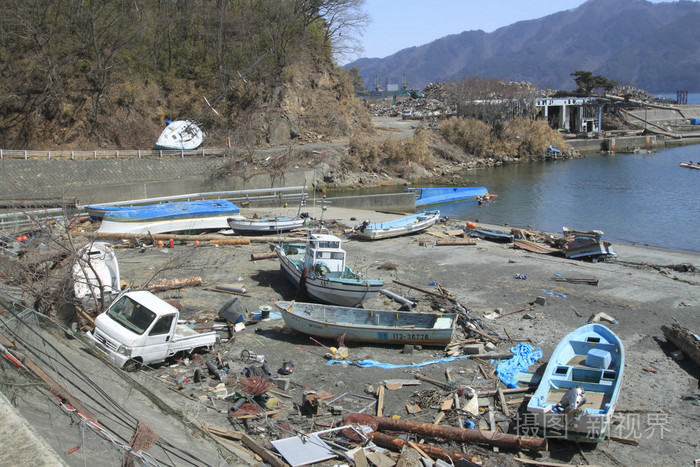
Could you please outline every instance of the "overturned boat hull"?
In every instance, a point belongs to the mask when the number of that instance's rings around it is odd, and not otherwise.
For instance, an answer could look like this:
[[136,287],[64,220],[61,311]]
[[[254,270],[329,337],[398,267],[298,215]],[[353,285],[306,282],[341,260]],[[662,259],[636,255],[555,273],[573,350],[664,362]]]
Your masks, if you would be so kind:
[[195,150],[202,144],[204,137],[204,132],[200,129],[198,125],[191,121],[187,120],[178,120],[168,124],[159,137],[153,148],[157,150]]
[[133,206],[127,209],[114,210],[104,212],[101,225],[97,232],[106,233],[147,234],[183,232],[196,232],[229,229],[228,219],[235,216],[241,218],[239,208],[228,200],[211,200],[205,201],[169,202],[160,204],[141,206]]
[[118,294],[121,290],[119,266],[115,253],[108,245],[102,242],[95,242],[86,246],[79,251],[72,270],[75,297],[79,300],[92,298],[99,299],[103,296],[114,295]]
[[474,199],[488,195],[488,190],[483,187],[445,187],[443,188],[409,188],[404,192],[412,192],[416,195],[415,207],[421,207],[429,205],[463,200]]

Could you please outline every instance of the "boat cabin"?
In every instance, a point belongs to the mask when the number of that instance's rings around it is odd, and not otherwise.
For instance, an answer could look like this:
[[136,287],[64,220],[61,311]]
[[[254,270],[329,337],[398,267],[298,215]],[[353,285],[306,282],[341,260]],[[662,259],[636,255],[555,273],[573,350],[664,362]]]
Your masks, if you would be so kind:
[[338,237],[328,234],[311,233],[309,243],[305,253],[304,267],[310,271],[319,274],[326,275],[330,273],[343,274],[345,270],[345,258],[346,252],[340,247],[341,241]]

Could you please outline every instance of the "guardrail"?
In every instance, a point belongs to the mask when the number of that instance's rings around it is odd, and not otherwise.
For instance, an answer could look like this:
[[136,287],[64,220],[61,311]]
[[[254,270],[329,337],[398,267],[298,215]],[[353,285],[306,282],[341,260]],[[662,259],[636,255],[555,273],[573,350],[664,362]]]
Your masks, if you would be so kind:
[[18,150],[0,149],[0,159],[29,160],[93,160],[116,159],[144,159],[167,158],[184,158],[188,156],[195,156],[199,157],[208,156],[225,157],[234,155],[238,152],[232,149],[211,148],[209,149],[200,149],[192,151],[164,150],[104,150],[82,151],[67,151],[63,150],[55,151],[23,150]]

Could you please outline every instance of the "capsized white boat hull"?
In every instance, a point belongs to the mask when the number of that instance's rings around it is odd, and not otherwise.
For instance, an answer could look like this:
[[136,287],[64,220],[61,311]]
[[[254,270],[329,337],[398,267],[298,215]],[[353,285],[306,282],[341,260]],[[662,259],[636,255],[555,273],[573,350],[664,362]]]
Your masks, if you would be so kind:
[[102,242],[96,242],[83,248],[78,253],[78,257],[72,268],[72,272],[74,284],[74,294],[77,299],[82,300],[91,296],[100,299],[103,293],[107,295],[117,294],[120,290],[120,276],[118,262],[114,251],[106,244]]
[[167,150],[192,150],[196,149],[203,143],[204,135],[203,131],[193,122],[188,120],[178,120],[170,123],[162,132],[154,146],[154,149]]

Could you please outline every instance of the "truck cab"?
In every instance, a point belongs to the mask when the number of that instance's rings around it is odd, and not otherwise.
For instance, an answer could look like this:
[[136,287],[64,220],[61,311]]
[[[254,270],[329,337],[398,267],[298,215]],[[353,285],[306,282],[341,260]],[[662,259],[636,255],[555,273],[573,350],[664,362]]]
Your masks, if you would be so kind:
[[179,311],[173,306],[147,291],[136,291],[122,294],[113,302],[107,310],[96,318],[94,330],[88,336],[109,358],[116,366],[123,367],[129,362],[131,366],[143,364],[160,363],[180,352],[190,353],[201,348],[209,349],[216,341],[216,332],[198,333],[184,325],[178,324]]

